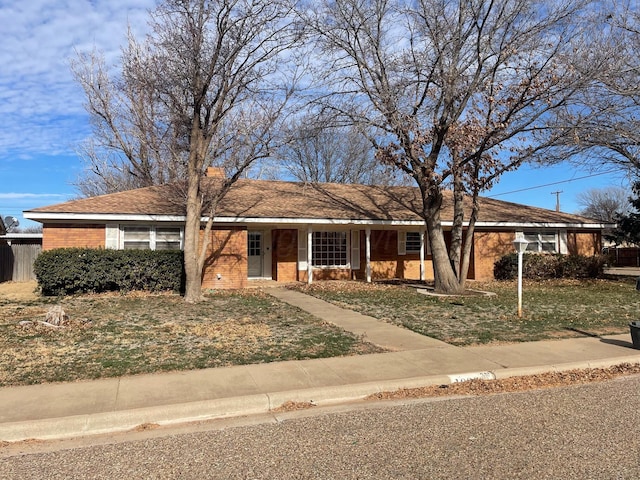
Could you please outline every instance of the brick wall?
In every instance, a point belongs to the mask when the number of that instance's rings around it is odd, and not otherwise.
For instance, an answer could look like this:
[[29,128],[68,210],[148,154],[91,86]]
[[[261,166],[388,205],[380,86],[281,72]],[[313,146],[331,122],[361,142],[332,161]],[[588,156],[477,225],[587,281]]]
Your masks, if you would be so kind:
[[204,267],[202,289],[231,289],[246,288],[248,280],[247,237],[247,228],[239,227],[220,228],[211,232],[211,243],[208,250],[208,259]]
[[[395,278],[415,280],[420,280],[420,253],[408,253],[404,255],[398,255],[398,232],[393,230],[377,231],[371,231],[371,269],[372,279],[384,279]],[[431,256],[426,254],[424,260],[426,280],[434,280],[433,267]],[[365,268],[366,266],[363,258],[361,266]]]
[[588,256],[592,256],[601,253],[602,249],[601,235],[600,232],[584,232],[568,231],[567,236],[568,250],[570,254],[575,254]]
[[493,272],[495,262],[503,256],[514,252],[513,242],[514,236],[514,232],[474,232],[474,251],[475,273],[475,279],[480,280],[490,280],[494,279]]
[[[321,281],[324,280],[347,280],[351,279],[351,270],[342,268],[313,268],[313,279]],[[303,272],[304,280],[306,281],[307,271]]]
[[57,248],[68,248],[72,247],[87,248],[105,248],[105,225],[81,224],[83,225],[69,224],[43,224],[43,250],[49,250]]
[[298,280],[297,262],[298,258],[297,243],[298,229],[280,229],[272,231],[273,256],[272,269],[272,279],[281,282],[293,282]]

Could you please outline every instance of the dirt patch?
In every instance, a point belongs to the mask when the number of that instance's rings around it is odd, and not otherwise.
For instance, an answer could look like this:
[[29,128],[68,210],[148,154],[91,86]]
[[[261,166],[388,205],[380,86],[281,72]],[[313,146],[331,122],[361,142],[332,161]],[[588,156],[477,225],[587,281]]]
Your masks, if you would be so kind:
[[303,410],[315,407],[317,405],[313,401],[305,402],[286,401],[286,402],[276,408],[270,410],[274,413],[279,413],[292,411]]
[[137,432],[139,432],[153,430],[160,428],[160,425],[156,423],[145,423],[139,425],[132,429],[132,431]]
[[0,298],[5,298],[14,301],[31,301],[39,298],[37,291],[37,282],[33,281],[28,282],[6,282],[0,283]]

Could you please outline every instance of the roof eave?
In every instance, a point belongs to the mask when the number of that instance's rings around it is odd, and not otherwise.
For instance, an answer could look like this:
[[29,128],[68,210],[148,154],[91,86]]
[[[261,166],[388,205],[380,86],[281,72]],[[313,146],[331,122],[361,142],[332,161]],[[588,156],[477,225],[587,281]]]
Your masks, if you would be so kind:
[[185,222],[185,215],[167,215],[145,214],[129,214],[107,213],[78,213],[56,212],[25,211],[23,214],[24,218],[40,222],[51,221],[95,221],[100,222],[107,221],[111,221],[115,222],[119,221],[168,222]]
[[476,222],[476,227],[487,228],[547,228],[551,229],[558,228],[566,228],[573,229],[571,228],[588,229],[605,229],[614,228],[616,224],[596,223],[564,222]]
[[[308,225],[312,224],[327,225],[353,225],[364,226],[368,225],[393,226],[423,226],[424,222],[418,219],[395,220],[391,219],[347,219],[313,218],[261,217],[215,217],[215,223],[235,224],[275,224]],[[49,221],[53,222],[70,221],[121,222],[185,222],[185,215],[135,214],[121,214],[111,213],[107,214],[24,211],[24,217],[31,220],[43,222]],[[476,228],[558,228],[600,229],[613,228],[616,224],[598,223],[551,222],[490,222],[484,221],[476,223]],[[452,227],[452,222],[445,222],[441,224],[446,227]],[[203,217],[201,221],[207,221],[208,217]]]
[[0,239],[6,240],[23,239],[39,239],[43,238],[43,234],[41,233],[5,233],[7,234],[0,235]]

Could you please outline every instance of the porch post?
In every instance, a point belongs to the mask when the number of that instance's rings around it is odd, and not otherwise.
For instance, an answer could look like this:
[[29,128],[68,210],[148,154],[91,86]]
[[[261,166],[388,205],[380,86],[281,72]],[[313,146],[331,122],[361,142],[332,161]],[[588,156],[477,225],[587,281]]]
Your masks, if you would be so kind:
[[426,276],[425,271],[425,229],[421,227],[420,232],[420,281],[424,281]]
[[307,231],[307,271],[308,279],[307,283],[312,285],[313,278],[312,255],[312,235],[313,231],[311,225],[309,225]]
[[366,268],[366,282],[370,284],[372,280],[371,275],[371,246],[370,242],[371,230],[370,228],[366,228],[365,233],[365,246]]

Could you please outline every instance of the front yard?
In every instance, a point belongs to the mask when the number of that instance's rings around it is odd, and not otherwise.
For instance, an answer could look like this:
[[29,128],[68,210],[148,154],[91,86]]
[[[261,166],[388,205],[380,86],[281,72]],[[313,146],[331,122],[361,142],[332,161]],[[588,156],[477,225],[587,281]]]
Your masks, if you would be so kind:
[[640,319],[640,293],[635,290],[635,280],[622,278],[609,280],[581,280],[525,281],[523,287],[523,319],[517,318],[517,286],[515,282],[469,283],[468,288],[493,292],[496,296],[472,296],[446,297],[426,296],[409,287],[380,283],[368,284],[352,282],[318,282],[310,286],[296,286],[298,290],[342,306],[410,329],[455,345],[465,345],[494,342],[518,342],[589,335],[629,333],[628,322]]
[[[139,293],[73,296],[60,299],[39,297],[31,294],[35,285],[17,295],[7,291],[18,284],[0,284],[0,386],[89,379],[173,370],[181,370],[278,361],[376,353],[382,350],[350,333],[325,323],[258,290],[209,293],[206,303],[187,305],[176,295],[155,295]],[[633,279],[612,280],[524,282],[524,315],[522,319],[515,317],[517,291],[515,282],[473,283],[470,288],[495,292],[495,296],[436,297],[423,295],[408,286],[376,283],[330,281],[291,287],[334,303],[456,345],[496,342],[516,342],[589,335],[628,333],[628,322],[640,318],[640,297]],[[65,328],[53,328],[39,323],[52,305],[61,305],[70,318]]]
[[[211,293],[205,302],[195,305],[185,304],[179,296],[136,293],[128,295],[109,294],[67,297],[62,299],[6,294],[10,284],[0,284],[0,386],[79,380],[173,370],[182,370],[245,364],[372,353],[382,351],[378,347],[363,342],[355,335],[323,322],[260,291],[250,290],[234,293]],[[45,319],[46,312],[52,305],[61,305],[69,317],[68,325],[59,329],[33,322]]]

